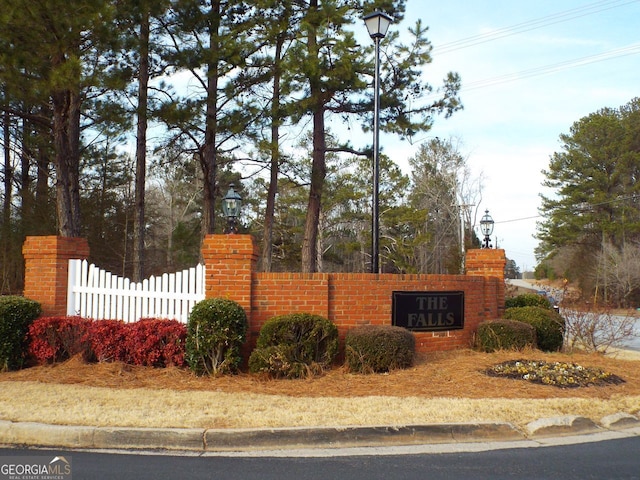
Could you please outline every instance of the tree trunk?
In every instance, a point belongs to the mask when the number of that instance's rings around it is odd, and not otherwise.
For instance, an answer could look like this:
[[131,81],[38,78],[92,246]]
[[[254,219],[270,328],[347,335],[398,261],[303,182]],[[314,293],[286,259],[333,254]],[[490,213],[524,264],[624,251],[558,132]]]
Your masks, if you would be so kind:
[[[313,116],[313,146],[310,189],[301,256],[302,272],[308,273],[317,272],[317,243],[322,193],[326,175],[326,163],[325,158],[326,150],[324,120],[324,102],[320,76],[317,68],[309,75],[310,95],[314,101]],[[320,63],[316,34],[316,27],[309,27],[307,46],[310,60]],[[310,0],[309,13],[317,13],[318,5],[318,0]]]
[[[323,107],[318,107],[313,115],[313,149],[312,158],[311,181],[309,197],[302,249],[302,271],[305,273],[312,273],[317,271],[317,244],[322,194],[324,184],[326,175],[326,163],[325,158],[326,148],[325,143],[324,114]],[[314,95],[312,88],[312,95]]]
[[273,92],[271,110],[271,141],[270,145],[271,153],[270,180],[267,195],[264,226],[262,257],[262,270],[266,272],[271,271],[272,261],[273,230],[276,198],[278,187],[278,181],[280,161],[279,140],[279,128],[281,120],[280,115],[280,103],[281,57],[284,40],[284,34],[280,34],[277,39],[274,63]]
[[136,158],[135,197],[133,259],[133,281],[138,282],[144,278],[144,255],[145,233],[145,196],[146,174],[146,147],[148,116],[149,51],[150,23],[148,11],[143,11],[140,28],[140,59],[138,85],[138,92]]
[[[29,213],[33,211],[33,217],[38,223],[33,233],[50,234],[52,230],[52,220],[53,214],[49,199],[49,183],[51,167],[51,163],[50,152],[45,148],[41,147],[37,149],[36,157],[37,167],[37,173],[35,191],[33,202],[33,209],[28,209]],[[25,182],[23,182],[23,188],[30,182],[30,178]],[[28,168],[25,172],[25,177],[29,177]],[[28,159],[24,159],[24,164],[28,166]],[[24,195],[31,195],[28,191]]]
[[4,113],[3,129],[4,147],[4,188],[3,211],[2,238],[2,266],[3,270],[2,275],[2,291],[5,291],[6,280],[9,276],[11,233],[11,213],[12,191],[12,185],[13,173],[11,165],[11,116],[7,108]]
[[[51,163],[49,146],[41,145],[36,139],[47,134],[42,132],[42,127],[36,123],[32,123],[26,119],[22,119],[21,131],[18,135],[22,140],[20,159],[20,174],[18,194],[20,198],[20,217],[19,231],[21,238],[27,235],[45,235],[55,233],[55,214],[52,210],[49,187]],[[51,113],[45,107],[41,107],[40,115],[45,118]],[[31,176],[32,161],[35,162],[36,177],[34,182]]]
[[217,166],[217,151],[216,147],[217,125],[218,65],[219,47],[220,1],[213,1],[211,5],[209,32],[211,54],[207,72],[207,86],[205,138],[200,159],[203,172],[204,190],[203,222],[202,227],[203,234],[214,234],[215,222],[215,209]]
[[80,98],[77,90],[66,89],[55,91],[52,96],[53,118],[53,133],[55,153],[57,213],[59,235],[63,237],[81,237],[81,232],[79,181],[79,149],[80,127]]

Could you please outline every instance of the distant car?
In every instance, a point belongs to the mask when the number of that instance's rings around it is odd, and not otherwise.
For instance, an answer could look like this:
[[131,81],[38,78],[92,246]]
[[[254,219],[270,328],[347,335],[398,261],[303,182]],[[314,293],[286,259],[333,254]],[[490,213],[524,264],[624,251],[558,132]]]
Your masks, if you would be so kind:
[[557,312],[559,312],[559,306],[557,300],[546,291],[544,290],[540,290],[536,291],[536,295],[537,294],[544,297],[545,298],[549,301],[553,309]]

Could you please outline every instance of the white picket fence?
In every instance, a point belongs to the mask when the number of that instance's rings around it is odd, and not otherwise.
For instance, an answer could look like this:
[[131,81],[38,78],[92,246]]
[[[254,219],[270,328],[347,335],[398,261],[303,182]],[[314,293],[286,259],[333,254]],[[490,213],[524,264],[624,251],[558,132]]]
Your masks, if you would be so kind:
[[161,318],[176,319],[186,323],[190,312],[195,303],[204,299],[204,264],[179,272],[151,277],[138,283],[132,282],[128,279],[114,275],[91,264],[84,260],[69,260],[67,304],[67,315],[96,319],[115,319],[131,322],[144,318]]

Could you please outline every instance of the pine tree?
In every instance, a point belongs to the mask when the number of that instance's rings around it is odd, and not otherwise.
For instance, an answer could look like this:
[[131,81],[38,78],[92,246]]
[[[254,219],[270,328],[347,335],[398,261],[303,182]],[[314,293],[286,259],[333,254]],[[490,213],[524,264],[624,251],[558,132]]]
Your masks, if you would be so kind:
[[113,61],[114,41],[117,37],[113,35],[115,4],[105,0],[90,0],[35,2],[24,0],[5,0],[0,18],[0,80],[7,87],[13,98],[24,106],[19,114],[48,126],[51,132],[56,179],[56,198],[58,231],[61,236],[77,237],[82,235],[80,209],[80,166],[82,119],[88,96],[110,84],[119,76]]
[[[562,150],[553,154],[545,174],[544,186],[553,190],[554,196],[543,195],[541,211],[545,219],[539,223],[537,236],[540,242],[537,252],[538,258],[554,262],[556,273],[578,279],[584,290],[597,289],[606,297],[611,277],[609,258],[628,258],[627,249],[636,248],[640,243],[640,99],[634,99],[620,108],[604,108],[575,122],[568,134],[561,134]],[[630,299],[631,294],[626,291],[625,296]]]

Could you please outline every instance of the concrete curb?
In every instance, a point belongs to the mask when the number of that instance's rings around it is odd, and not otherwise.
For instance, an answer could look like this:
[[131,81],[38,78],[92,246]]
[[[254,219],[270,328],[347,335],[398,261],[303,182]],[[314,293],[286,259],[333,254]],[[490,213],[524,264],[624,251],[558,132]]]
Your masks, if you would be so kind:
[[366,427],[362,426],[340,427],[286,428],[254,430],[209,430],[205,432],[205,450],[210,451],[230,451],[247,448],[256,449],[324,447],[339,448],[373,446],[387,446],[468,442],[482,440],[495,440],[499,439],[522,440],[523,436],[513,425],[506,423],[475,423],[471,424],[444,424],[401,426],[378,426]]
[[537,420],[526,425],[526,433],[530,438],[556,436],[575,435],[595,433],[601,430],[592,420],[585,417],[570,415],[566,416],[547,418]]
[[630,414],[621,413],[604,417],[598,425],[586,417],[570,416],[556,417],[538,420],[527,425],[524,432],[519,430],[511,424],[498,422],[401,426],[296,427],[267,429],[188,429],[72,426],[53,425],[31,422],[13,422],[0,420],[0,444],[45,447],[123,450],[157,450],[203,452],[228,452],[283,449],[400,446],[432,444],[457,444],[485,442],[516,442],[541,438],[572,436],[625,429],[637,429],[640,425],[640,419]]

